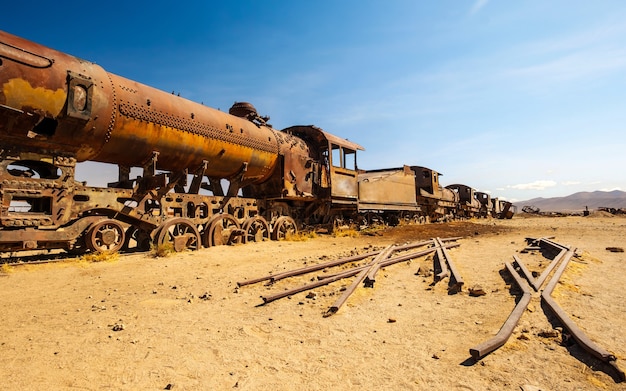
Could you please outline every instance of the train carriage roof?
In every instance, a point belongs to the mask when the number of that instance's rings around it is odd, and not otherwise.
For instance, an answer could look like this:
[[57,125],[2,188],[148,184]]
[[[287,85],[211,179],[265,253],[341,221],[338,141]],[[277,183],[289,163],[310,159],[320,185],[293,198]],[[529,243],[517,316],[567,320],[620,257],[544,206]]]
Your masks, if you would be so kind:
[[313,125],[308,125],[304,126],[298,125],[299,126],[294,126],[283,129],[282,131],[315,143],[319,145],[327,141],[340,146],[355,150],[365,150],[365,148],[355,143],[324,131],[320,128]]

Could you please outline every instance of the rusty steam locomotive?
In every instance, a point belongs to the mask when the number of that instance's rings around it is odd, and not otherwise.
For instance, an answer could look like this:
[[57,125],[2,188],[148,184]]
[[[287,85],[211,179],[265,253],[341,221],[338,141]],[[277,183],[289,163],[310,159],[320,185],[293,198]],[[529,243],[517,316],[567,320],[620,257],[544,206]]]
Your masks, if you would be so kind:
[[[490,215],[510,216],[509,204],[482,194],[476,197],[472,188],[462,185],[440,186],[437,171],[415,166],[369,171],[358,170],[356,156],[363,147],[313,126],[295,126],[276,131],[249,103],[234,103],[228,114],[104,71],[103,67],[0,31],[0,251],[62,249],[75,252],[147,249],[152,244],[170,243],[178,251],[228,243],[280,239],[308,224],[330,224],[339,219],[411,219],[419,221]],[[106,187],[94,187],[75,180],[76,163],[85,161],[116,164],[120,175]],[[138,169],[142,175],[130,177]]]

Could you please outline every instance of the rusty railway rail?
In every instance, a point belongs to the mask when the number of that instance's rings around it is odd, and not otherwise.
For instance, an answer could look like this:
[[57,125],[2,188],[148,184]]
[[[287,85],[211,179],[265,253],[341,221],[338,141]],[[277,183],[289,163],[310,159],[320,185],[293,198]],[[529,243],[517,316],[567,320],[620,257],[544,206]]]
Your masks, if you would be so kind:
[[564,327],[568,329],[575,341],[586,351],[603,362],[611,366],[616,371],[616,380],[623,383],[626,379],[624,371],[617,366],[617,358],[612,354],[597,345],[584,333],[551,296],[554,289],[569,262],[574,255],[574,249],[569,249],[561,264],[548,284],[541,294],[541,298],[563,325]]
[[[443,263],[447,263],[450,274],[450,280],[448,290],[451,293],[456,293],[461,291],[464,281],[457,268],[452,258],[448,252],[448,247],[444,245],[442,240],[439,238],[435,238],[438,248],[440,248],[442,254],[445,259]],[[440,259],[440,264],[443,262]]]
[[[443,243],[456,240],[459,238],[439,239],[439,248],[435,244],[434,239],[426,241],[397,246],[391,246],[383,250],[374,251],[359,255],[310,266],[274,275],[270,275],[238,282],[239,287],[265,281],[269,281],[268,285],[280,279],[300,275],[359,260],[374,256],[376,257],[366,264],[359,266],[331,275],[318,276],[316,281],[271,295],[261,296],[264,305],[273,301],[340,280],[346,278],[357,276],[349,288],[345,290],[341,297],[333,304],[325,314],[325,317],[336,313],[345,301],[361,282],[365,281],[365,287],[373,287],[376,272],[381,268],[430,254],[439,249],[443,249],[460,246],[458,243]],[[419,251],[412,251],[408,253],[392,256],[393,252],[410,250],[430,244],[432,247]]]
[[[78,255],[66,253],[60,253],[58,254],[54,254],[34,255],[25,257],[21,257],[16,260],[9,258],[0,259],[0,265],[6,265],[12,267],[16,267],[40,265],[58,263],[67,262],[79,259],[90,253]],[[147,254],[151,251],[136,251],[132,252],[128,252],[116,253],[118,257],[123,258],[139,254]],[[9,260],[11,261],[3,262],[5,260]],[[27,260],[31,258],[35,260]],[[40,259],[45,258],[47,259]]]
[[497,334],[492,338],[474,347],[469,350],[471,355],[474,360],[478,360],[493,351],[504,345],[512,334],[520,319],[527,307],[532,297],[528,284],[520,277],[511,264],[507,262],[505,264],[506,268],[522,291],[522,296],[515,306],[513,310]]
[[[275,274],[271,274],[257,278],[236,282],[239,287],[265,281],[269,281],[270,284],[282,279],[308,273],[348,263],[362,260],[369,257],[378,255],[383,250],[376,250],[348,257],[341,258],[337,260],[327,262]],[[395,247],[395,251],[402,251],[425,246],[431,244],[432,240],[403,245]],[[448,238],[444,241],[453,241],[459,238]]]
[[[383,250],[375,250],[368,252],[348,257],[341,258],[336,260],[313,265],[276,274],[270,274],[260,277],[237,282],[238,287],[254,284],[261,282],[266,281],[270,284],[282,279],[312,272],[348,263],[362,260],[366,258],[378,255]],[[433,243],[432,239],[430,240],[396,246],[393,251],[403,251],[430,245]],[[460,237],[442,238],[443,242],[457,241]]]
[[[328,310],[324,315],[325,318],[336,313],[363,280],[365,280],[365,285],[369,286],[368,280],[371,274],[372,277],[376,274],[376,272],[380,267],[381,262],[388,259],[394,249],[393,245],[386,248],[379,254],[364,268],[360,272],[350,285]],[[372,288],[374,279],[372,278],[371,283]]]
[[[541,293],[541,298],[544,303],[571,334],[573,339],[587,352],[601,361],[609,365],[615,373],[614,378],[616,382],[624,382],[626,378],[624,371],[618,366],[616,356],[595,344],[571,319],[552,297],[552,293],[569,262],[575,254],[575,249],[555,242],[547,238],[530,239],[533,243],[550,246],[559,252],[536,280],[517,256],[513,257],[523,275],[533,287],[535,291],[539,291],[545,280],[555,267],[559,265],[551,279]],[[470,354],[475,362],[505,344],[514,330],[532,297],[529,287],[509,262],[505,263],[507,269],[523,292],[522,296],[498,333],[492,338],[470,349]]]
[[[282,298],[290,296],[294,294],[332,283],[332,282],[351,277],[356,275],[363,271],[368,266],[366,265],[347,270],[330,276],[318,276],[318,281],[281,292],[273,295],[261,297],[265,304],[276,300]],[[394,264],[423,256],[431,253],[435,251],[434,248],[429,248],[421,251],[405,254],[387,259],[381,263],[381,267],[389,266]],[[459,245],[457,244],[453,244],[452,246]]]

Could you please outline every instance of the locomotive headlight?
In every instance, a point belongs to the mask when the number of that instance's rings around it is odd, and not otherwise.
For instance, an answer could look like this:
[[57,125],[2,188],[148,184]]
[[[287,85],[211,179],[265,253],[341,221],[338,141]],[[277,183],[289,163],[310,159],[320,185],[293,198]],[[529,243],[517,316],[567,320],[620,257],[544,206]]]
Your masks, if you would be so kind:
[[71,72],[68,72],[68,76],[69,80],[68,85],[68,94],[67,115],[70,117],[86,120],[90,120],[91,110],[91,106],[93,83],[81,75],[77,75]]
[[74,109],[78,111],[84,111],[86,107],[87,99],[87,91],[83,85],[74,85],[72,89],[72,104]]

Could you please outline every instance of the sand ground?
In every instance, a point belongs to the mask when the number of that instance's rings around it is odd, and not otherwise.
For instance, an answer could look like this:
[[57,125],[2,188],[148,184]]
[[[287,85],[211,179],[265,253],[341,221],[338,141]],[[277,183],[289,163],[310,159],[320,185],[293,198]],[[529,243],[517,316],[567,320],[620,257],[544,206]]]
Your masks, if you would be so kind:
[[[486,220],[400,227],[373,236],[345,237],[320,236],[306,241],[266,242],[232,246],[222,246],[158,258],[143,254],[118,257],[118,261],[91,263],[72,261],[54,264],[4,267],[0,268],[0,300],[3,304],[0,344],[0,388],[15,390],[326,390],[330,389],[431,390],[626,390],[626,385],[614,382],[607,367],[574,345],[563,344],[560,337],[541,337],[542,332],[559,327],[536,293],[509,341],[504,346],[475,363],[468,350],[496,334],[520,297],[503,267],[516,254],[534,271],[540,272],[550,261],[538,253],[521,253],[527,237],[553,236],[556,242],[576,247],[578,256],[571,261],[554,293],[555,299],[596,344],[615,354],[622,369],[626,369],[626,304],[623,291],[626,273],[626,253],[608,252],[605,247],[626,247],[626,218],[593,216],[585,217],[517,217],[510,220]],[[447,279],[433,285],[433,258],[425,257],[387,267],[378,274],[373,288],[359,287],[335,316],[322,316],[351,282],[350,278],[263,305],[260,297],[307,283],[324,271],[287,279],[268,287],[263,283],[238,287],[237,282],[390,245],[460,235],[460,247],[448,250],[466,284],[460,294],[447,294]],[[467,288],[479,284],[488,294],[478,297],[469,296]]]

